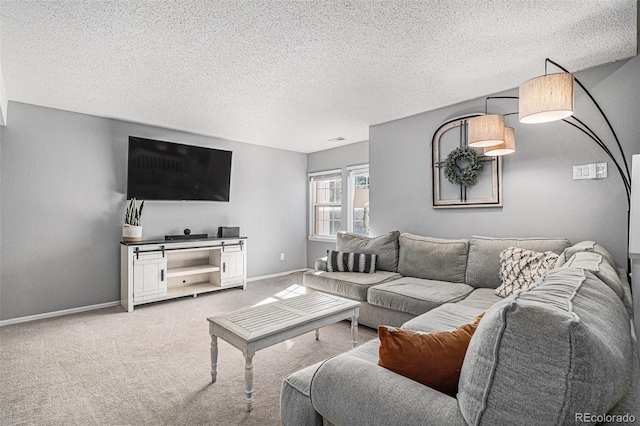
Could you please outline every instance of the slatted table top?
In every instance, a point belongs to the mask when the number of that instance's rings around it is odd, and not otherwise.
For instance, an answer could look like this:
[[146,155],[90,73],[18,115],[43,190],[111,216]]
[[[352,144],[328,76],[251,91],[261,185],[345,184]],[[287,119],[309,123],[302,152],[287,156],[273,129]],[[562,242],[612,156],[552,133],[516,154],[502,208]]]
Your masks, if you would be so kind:
[[351,310],[359,306],[360,302],[320,293],[311,293],[262,305],[242,309],[219,316],[207,318],[208,321],[229,331],[248,342],[254,341],[315,320],[340,312]]

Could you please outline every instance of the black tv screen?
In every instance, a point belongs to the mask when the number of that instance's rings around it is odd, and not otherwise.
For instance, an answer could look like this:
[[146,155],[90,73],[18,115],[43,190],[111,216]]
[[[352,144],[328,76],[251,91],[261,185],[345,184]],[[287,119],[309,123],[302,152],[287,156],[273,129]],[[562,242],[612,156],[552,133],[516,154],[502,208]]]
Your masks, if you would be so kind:
[[127,199],[135,198],[145,200],[184,200],[229,201],[232,152],[223,150],[193,146],[129,136],[128,156]]

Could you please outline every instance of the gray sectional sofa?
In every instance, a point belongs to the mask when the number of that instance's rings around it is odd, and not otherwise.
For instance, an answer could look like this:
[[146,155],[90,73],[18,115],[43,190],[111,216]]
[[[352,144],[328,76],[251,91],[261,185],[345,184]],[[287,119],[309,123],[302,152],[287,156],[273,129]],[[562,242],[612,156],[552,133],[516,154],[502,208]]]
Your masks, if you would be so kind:
[[539,252],[550,251],[560,254],[571,245],[567,239],[557,238],[496,238],[473,236],[469,239],[445,239],[425,237],[393,231],[374,239],[346,233],[338,234],[336,247],[338,251],[376,254],[378,259],[375,273],[327,272],[325,258],[316,260],[315,271],[306,272],[303,279],[305,287],[359,301],[361,305],[359,323],[376,329],[380,325],[399,326],[417,316],[446,303],[459,303],[484,309],[501,300],[493,290],[500,285],[499,272],[499,253],[511,245]]
[[[322,260],[316,262],[316,270],[305,273],[304,283],[308,288],[362,301],[360,323],[368,326],[391,325],[426,332],[450,330],[469,322],[485,311],[465,356],[456,397],[451,397],[377,365],[379,340],[373,339],[348,352],[291,374],[283,383],[281,394],[281,418],[284,425],[409,425],[612,424],[640,424],[640,369],[636,336],[633,327],[631,294],[625,271],[617,267],[605,249],[593,242],[584,242],[573,246],[565,239],[517,239],[472,237],[468,240],[444,240],[394,232],[375,239],[367,239],[348,234],[338,236],[337,250],[378,254],[380,271],[370,274],[343,272],[327,272]],[[499,253],[511,245],[541,252],[554,251],[560,255],[555,266],[529,290],[504,298],[494,295],[499,283]]]

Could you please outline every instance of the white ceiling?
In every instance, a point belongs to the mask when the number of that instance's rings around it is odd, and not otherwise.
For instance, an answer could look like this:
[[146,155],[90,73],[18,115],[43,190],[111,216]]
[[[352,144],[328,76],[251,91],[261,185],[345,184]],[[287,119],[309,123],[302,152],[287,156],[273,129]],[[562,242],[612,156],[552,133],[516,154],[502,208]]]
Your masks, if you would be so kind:
[[[0,0],[1,65],[9,100],[160,126],[239,141],[304,152],[311,152],[369,139],[367,127],[510,88],[544,72],[544,58],[549,57],[574,71],[636,55],[637,43],[637,0],[544,0],[316,1],[196,1]],[[339,143],[327,141],[340,135],[347,140]]]

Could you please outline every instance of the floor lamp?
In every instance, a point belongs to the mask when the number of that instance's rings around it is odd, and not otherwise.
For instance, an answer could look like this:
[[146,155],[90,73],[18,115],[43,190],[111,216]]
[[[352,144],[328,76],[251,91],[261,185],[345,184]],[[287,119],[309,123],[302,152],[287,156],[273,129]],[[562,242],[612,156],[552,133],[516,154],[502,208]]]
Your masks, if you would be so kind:
[[[627,218],[627,237],[629,237],[631,194],[631,176],[628,163],[618,137],[608,118],[594,97],[580,81],[564,67],[547,58],[545,62],[545,74],[527,81],[519,87],[519,122],[527,124],[533,124],[544,123],[561,120],[582,132],[600,147],[613,163],[618,171],[624,187],[628,205]],[[501,148],[512,138],[504,124],[504,116],[510,114],[487,114],[487,100],[494,98],[516,98],[507,96],[485,98],[485,115],[473,118],[469,122],[469,146],[478,147],[485,147],[485,155],[492,155],[486,150],[491,150],[491,146],[498,144]],[[574,115],[574,82],[578,85],[587,95],[606,123],[615,143],[612,150],[607,143],[591,127]],[[547,63],[551,63],[564,72],[560,73],[547,74]],[[627,274],[630,270],[629,248],[627,243]],[[502,150],[496,151],[500,153],[507,152]]]
[[[624,187],[628,205],[627,218],[627,236],[629,240],[631,193],[631,176],[628,163],[618,137],[608,118],[594,97],[580,81],[564,67],[547,58],[545,62],[545,74],[525,82],[519,87],[519,117],[521,123],[543,123],[561,120],[579,130],[587,136],[601,148],[613,163],[618,171]],[[574,115],[574,81],[585,92],[606,123],[615,143],[613,150],[608,146],[604,139],[597,135],[593,129]],[[552,64],[563,71],[562,73],[547,74],[547,63]],[[627,274],[630,270],[629,249],[627,243]]]
[[[530,80],[522,84],[519,89],[519,114],[521,123],[543,123],[561,120],[584,133],[601,148],[615,165],[623,182],[628,203],[630,202],[631,181],[628,163],[620,142],[608,118],[593,96],[577,78],[562,66],[547,58],[545,62],[545,74]],[[595,106],[606,123],[612,135],[622,163],[620,163],[612,151],[602,138],[597,135],[588,125],[574,115],[574,81],[584,91]],[[563,73],[547,74],[547,66],[549,62],[564,71]]]

